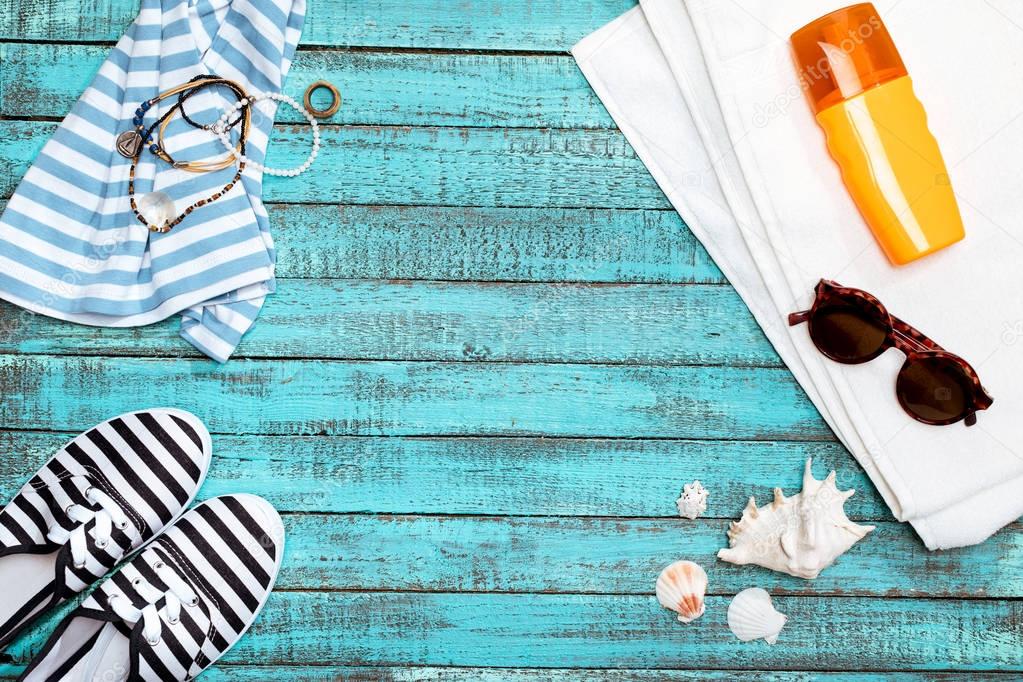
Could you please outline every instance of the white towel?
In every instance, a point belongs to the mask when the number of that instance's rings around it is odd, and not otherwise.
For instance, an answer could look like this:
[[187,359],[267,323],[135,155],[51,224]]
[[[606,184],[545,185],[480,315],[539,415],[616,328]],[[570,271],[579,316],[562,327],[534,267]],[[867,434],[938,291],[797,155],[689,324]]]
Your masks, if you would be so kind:
[[[668,196],[738,290],[781,355],[834,430],[868,472],[898,519],[910,521],[930,549],[977,543],[1023,512],[1023,423],[1013,417],[1023,404],[1023,387],[1015,381],[1023,371],[1023,296],[1018,295],[1023,276],[1017,265],[1023,252],[1023,230],[1012,219],[1023,207],[1018,168],[1012,150],[1023,149],[1023,96],[1011,86],[1013,71],[1023,60],[1023,9],[995,0],[970,6],[952,1],[897,0],[875,3],[898,45],[943,151],[966,224],[967,241],[905,268],[890,267],[849,198],[800,88],[787,46],[790,32],[843,3],[813,2],[643,0],[642,12],[636,9],[581,42],[573,51],[584,73]],[[903,357],[893,350],[865,366],[843,366],[823,359],[808,341],[805,327],[786,328],[785,314],[809,306],[815,281],[823,276],[873,292],[898,315],[974,365],[996,402],[990,410],[980,413],[977,426],[929,427],[909,419],[894,400],[894,382]]]

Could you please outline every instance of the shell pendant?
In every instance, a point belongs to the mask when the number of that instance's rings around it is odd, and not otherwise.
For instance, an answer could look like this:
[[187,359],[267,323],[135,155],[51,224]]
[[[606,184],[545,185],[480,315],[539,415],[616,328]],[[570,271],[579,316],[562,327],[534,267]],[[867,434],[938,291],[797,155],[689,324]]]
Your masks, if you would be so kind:
[[169,224],[176,217],[176,211],[173,200],[165,193],[160,191],[154,191],[146,194],[140,199],[137,205],[138,212],[145,217],[151,231],[167,231]]

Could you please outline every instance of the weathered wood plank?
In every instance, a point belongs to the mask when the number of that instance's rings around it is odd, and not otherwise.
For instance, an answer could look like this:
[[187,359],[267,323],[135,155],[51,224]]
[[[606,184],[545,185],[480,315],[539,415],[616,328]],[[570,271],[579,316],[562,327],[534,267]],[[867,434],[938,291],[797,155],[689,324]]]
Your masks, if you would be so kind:
[[652,520],[555,518],[287,515],[288,549],[279,586],[294,590],[380,590],[466,592],[651,594],[660,569],[680,557],[701,563],[709,573],[709,594],[733,594],[753,584],[777,594],[903,597],[958,597],[1017,598],[1023,595],[1023,526],[1012,525],[981,546],[930,554],[905,524],[883,523],[812,582],[751,566],[739,567],[716,560],[716,551],[725,546],[728,520]]
[[[739,297],[730,287],[717,286],[546,284],[289,280],[279,280],[276,294],[270,297],[254,330],[246,338],[237,357],[469,361],[574,362],[640,364],[712,364],[780,366],[780,360]],[[179,321],[175,318],[143,330],[99,328],[68,324],[0,302],[0,353],[161,356],[189,354],[178,337]]]
[[[847,512],[856,519],[893,520],[888,510],[861,469],[837,442],[788,443],[723,441],[613,440],[506,438],[295,437],[215,435],[215,457],[203,491],[205,497],[244,490],[264,496],[282,511],[567,516],[640,517],[677,518],[675,503],[683,483],[699,478],[711,492],[707,517],[736,519],[751,493],[766,499],[775,485],[789,491],[799,489],[804,461],[812,456],[818,478],[836,468],[840,487],[858,490],[846,503]],[[73,433],[0,431],[0,500],[7,500]]]
[[[266,180],[263,196],[266,201],[293,203],[334,203],[349,204],[601,208],[670,208],[666,199],[619,130],[584,130],[323,126],[321,152],[313,169],[300,179],[271,177]],[[56,126],[52,122],[0,121],[0,197],[8,197]],[[309,138],[307,126],[276,126],[267,162],[272,166],[292,167],[301,163],[308,154]]]
[[[583,128],[612,128],[613,122],[570,56],[452,54],[334,50],[300,51],[287,80],[286,92],[300,101],[309,84],[323,78],[340,87],[345,103],[330,123],[386,125]],[[108,46],[23,43],[0,44],[0,115],[11,117],[64,117],[82,93],[110,51]],[[303,124],[306,119],[289,107],[279,109],[278,122]],[[324,94],[321,109],[330,100]]]
[[[206,360],[63,357],[2,355],[0,359],[0,424],[18,429],[80,430],[115,414],[150,405],[174,405],[206,416],[210,429],[217,433],[365,435],[519,435],[813,440],[830,437],[830,431],[787,370],[777,368],[673,367],[489,363],[273,361],[237,360],[220,367]],[[761,408],[768,396],[772,410]]]
[[[309,4],[301,45],[377,46],[489,50],[565,51],[580,38],[634,6],[633,0],[550,0],[539,5],[530,0],[470,0],[456,3],[443,0],[376,0],[372,2],[314,2]],[[19,40],[77,41],[113,41],[118,39],[138,13],[138,3],[133,0],[48,0],[44,3],[26,3],[19,0],[0,0],[0,38]]]
[[[725,278],[674,210],[633,210],[384,206],[339,206],[270,203],[269,210],[278,253],[277,273],[279,277],[294,278],[555,282],[726,283]],[[0,200],[0,211],[7,203]]]
[[[774,605],[789,618],[777,645],[739,642],[728,630],[724,619],[729,597],[709,597],[706,614],[694,625],[681,625],[650,596],[399,593],[276,592],[250,633],[224,658],[225,663],[291,664],[301,660],[326,665],[417,665],[653,668],[753,670],[940,670],[1023,671],[1023,633],[1020,629],[1023,601],[777,597]],[[51,623],[49,618],[7,650],[16,663],[24,663],[38,650]]]
[[[732,682],[740,678],[745,682],[886,682],[1003,682],[1019,678],[1015,673],[831,673],[744,671],[694,671],[598,669],[502,669],[435,667],[412,667],[390,668],[362,666],[341,667],[331,666],[277,666],[271,667],[228,665],[218,665],[203,673],[203,682],[719,682]],[[11,665],[0,667],[0,680],[13,682],[23,667]]]

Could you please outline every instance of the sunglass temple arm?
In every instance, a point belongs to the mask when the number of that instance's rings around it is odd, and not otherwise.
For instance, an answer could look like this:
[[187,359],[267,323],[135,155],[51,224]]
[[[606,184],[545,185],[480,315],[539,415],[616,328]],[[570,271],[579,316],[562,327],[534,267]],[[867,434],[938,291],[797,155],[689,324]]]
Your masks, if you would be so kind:
[[788,321],[790,327],[808,321],[811,311],[807,310],[805,311],[795,312],[788,315]]

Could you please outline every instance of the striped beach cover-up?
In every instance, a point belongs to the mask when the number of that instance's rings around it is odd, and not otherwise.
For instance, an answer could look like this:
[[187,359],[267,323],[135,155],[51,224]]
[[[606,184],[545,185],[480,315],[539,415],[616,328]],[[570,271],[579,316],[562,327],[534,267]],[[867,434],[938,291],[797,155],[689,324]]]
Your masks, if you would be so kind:
[[[0,297],[31,311],[86,325],[117,327],[143,326],[182,313],[181,336],[211,358],[225,362],[254,322],[267,294],[273,293],[275,253],[266,210],[261,200],[262,173],[248,164],[241,182],[216,201],[193,211],[168,234],[151,233],[131,212],[127,187],[131,161],[116,152],[116,136],[133,128],[132,119],[141,102],[201,74],[233,79],[247,92],[280,92],[301,34],[306,0],[143,0],[139,16],[113,50],[86,91],[39,154],[0,217]],[[136,200],[155,190],[166,194],[175,202],[175,215],[228,184],[238,166],[204,174],[178,170],[144,150],[136,172]],[[222,158],[227,151],[211,132],[190,127],[178,115],[168,127],[164,145],[172,156],[183,161]],[[206,87],[189,98],[185,107],[191,119],[209,124],[238,99],[226,87]],[[263,162],[277,103],[263,100],[254,109],[245,155],[256,161]],[[178,100],[169,96],[146,114],[147,127]]]

